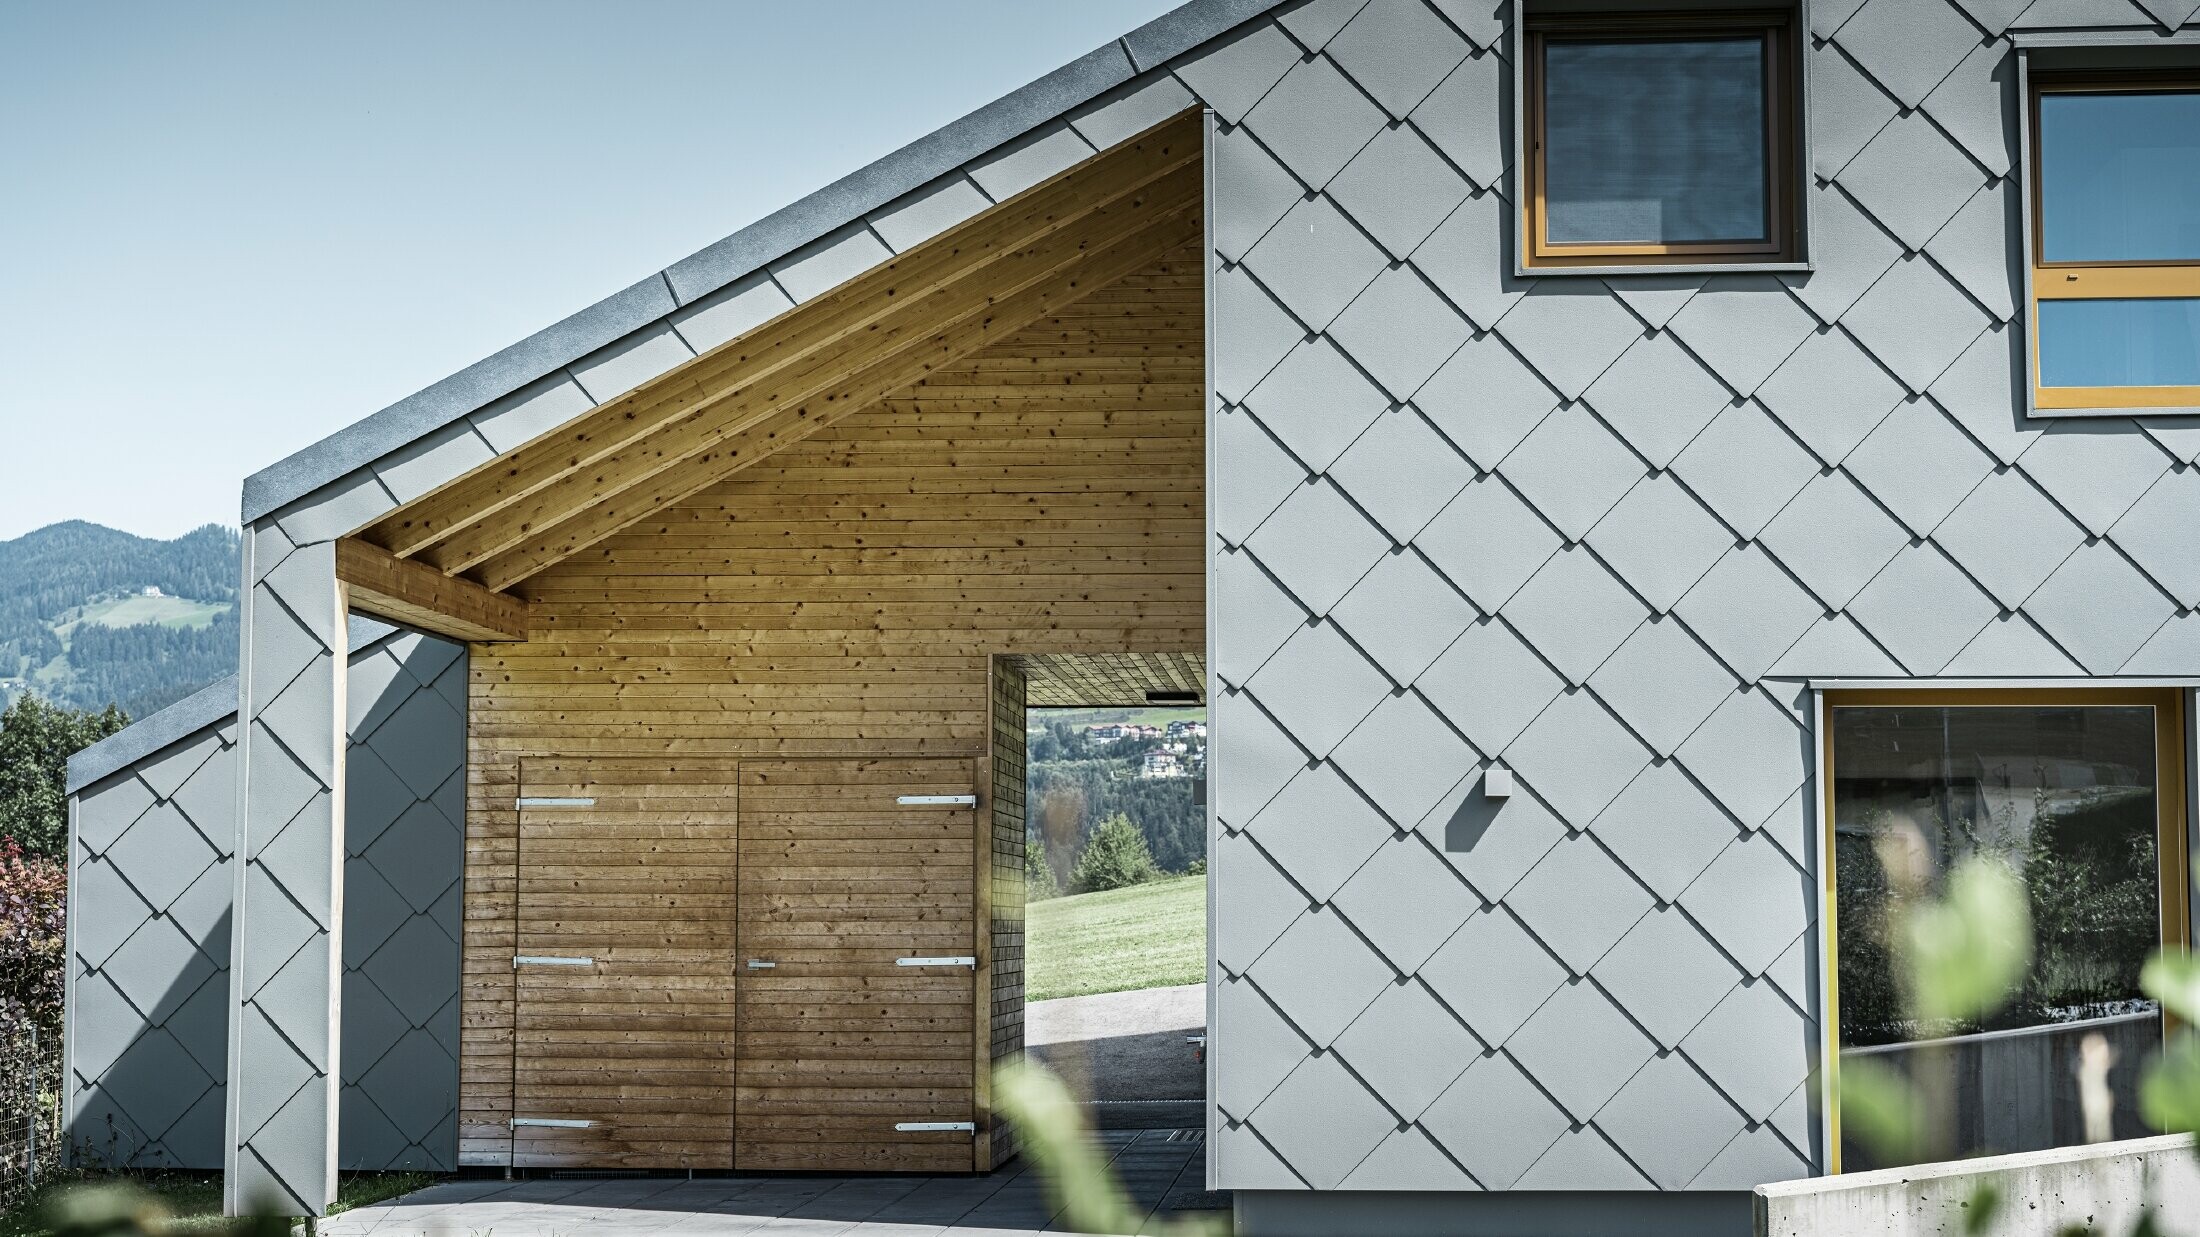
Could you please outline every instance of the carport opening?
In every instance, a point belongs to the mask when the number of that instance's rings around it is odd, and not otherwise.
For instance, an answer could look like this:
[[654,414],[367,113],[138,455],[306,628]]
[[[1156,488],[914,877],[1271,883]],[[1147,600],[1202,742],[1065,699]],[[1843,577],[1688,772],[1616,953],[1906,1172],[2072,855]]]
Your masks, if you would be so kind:
[[1003,657],[995,676],[1024,687],[1020,723],[996,727],[996,747],[1013,749],[1020,737],[1025,875],[1025,1040],[1030,1055],[1065,1079],[1100,1128],[1181,1128],[1203,1123],[1207,884],[1205,663],[1200,654],[1083,654]]

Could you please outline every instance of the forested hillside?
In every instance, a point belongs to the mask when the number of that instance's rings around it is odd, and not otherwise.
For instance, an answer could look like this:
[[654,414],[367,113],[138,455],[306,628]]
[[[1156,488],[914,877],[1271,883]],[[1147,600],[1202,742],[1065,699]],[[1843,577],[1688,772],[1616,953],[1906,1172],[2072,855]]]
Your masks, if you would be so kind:
[[[1032,839],[1044,839],[1045,855],[1058,881],[1065,884],[1077,857],[1099,823],[1120,812],[1145,836],[1157,866],[1169,874],[1191,871],[1206,858],[1205,811],[1195,803],[1195,779],[1189,776],[1141,777],[1144,756],[1164,742],[1145,738],[1126,738],[1098,744],[1087,737],[1087,728],[1096,723],[1126,721],[1165,724],[1166,720],[1203,718],[1201,710],[1049,710],[1032,710],[1027,741],[1027,809]],[[1204,735],[1190,741],[1204,758]]]
[[151,540],[83,521],[69,521],[0,542],[0,697],[11,699],[30,690],[58,702],[94,709],[117,703],[134,717],[144,716],[233,671],[238,647],[235,606],[239,569],[237,532],[212,524],[170,541]]

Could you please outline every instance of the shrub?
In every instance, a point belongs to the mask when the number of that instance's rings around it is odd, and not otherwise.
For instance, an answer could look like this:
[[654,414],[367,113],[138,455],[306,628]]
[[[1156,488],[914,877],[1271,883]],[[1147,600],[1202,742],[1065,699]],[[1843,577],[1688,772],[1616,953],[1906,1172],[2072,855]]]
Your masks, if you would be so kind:
[[1103,821],[1095,831],[1072,869],[1070,882],[1071,892],[1082,893],[1122,888],[1158,879],[1161,874],[1142,832],[1124,815],[1116,814]]
[[66,766],[69,756],[127,726],[130,718],[115,705],[98,712],[55,705],[26,694],[0,714],[0,835],[15,839],[28,854],[61,859],[66,843]]

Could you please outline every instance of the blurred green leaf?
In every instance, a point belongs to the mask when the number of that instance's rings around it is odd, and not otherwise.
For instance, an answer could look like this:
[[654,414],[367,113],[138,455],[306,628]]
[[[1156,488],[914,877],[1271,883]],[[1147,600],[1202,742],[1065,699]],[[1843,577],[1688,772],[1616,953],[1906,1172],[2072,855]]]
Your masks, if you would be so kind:
[[1170,1237],[1221,1237],[1221,1226],[1183,1217],[1157,1227],[1145,1227],[1145,1214],[1133,1206],[1108,1171],[1108,1163],[1087,1132],[1069,1091],[1049,1070],[1028,1062],[1016,1062],[995,1071],[995,1105],[1016,1125],[1024,1153],[1030,1157],[1052,1199],[1063,1211],[1060,1223],[1069,1230],[1092,1233],[1158,1233]]
[[2003,1190],[1994,1178],[1985,1178],[1976,1183],[1970,1197],[1966,1200],[1963,1227],[1966,1237],[1982,1237],[1990,1231],[2004,1201]]
[[1915,904],[1901,922],[1900,941],[1909,976],[1911,1007],[1918,1018],[1930,1024],[1973,1019],[2002,1006],[2021,982],[2030,964],[2033,937],[2023,883],[2004,862],[1975,855],[1960,862],[1950,875],[1944,898]]
[[2140,976],[2140,987],[2188,1025],[2200,1024],[2200,955],[2182,952],[2157,952],[2147,960]]
[[2200,1129],[2200,1036],[2189,1031],[2179,1034],[2141,1079],[2140,1104],[2142,1114],[2151,1126],[2166,1133],[2190,1133]]
[[44,1217],[52,1237],[137,1237],[168,1232],[170,1214],[154,1197],[133,1185],[121,1183],[79,1187],[62,1191],[47,1204]]
[[1901,1075],[1875,1061],[1861,1057],[1841,1062],[1838,1079],[1842,1133],[1867,1147],[1878,1162],[1891,1164],[1914,1163],[1919,1150],[1923,1116],[1918,1098]]

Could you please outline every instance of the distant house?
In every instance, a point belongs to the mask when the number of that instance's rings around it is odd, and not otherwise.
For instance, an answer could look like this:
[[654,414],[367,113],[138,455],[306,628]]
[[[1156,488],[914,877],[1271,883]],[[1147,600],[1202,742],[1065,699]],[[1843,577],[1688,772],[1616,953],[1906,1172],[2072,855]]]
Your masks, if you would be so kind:
[[1096,724],[1087,727],[1086,734],[1088,741],[1096,743],[1111,743],[1126,737],[1127,732],[1133,729],[1119,724]]
[[1168,778],[1183,777],[1185,773],[1176,754],[1170,751],[1157,749],[1146,753],[1142,765],[1141,776],[1145,778]]
[[147,585],[141,590],[141,595],[148,598],[159,598],[164,596],[163,592],[157,585]]

